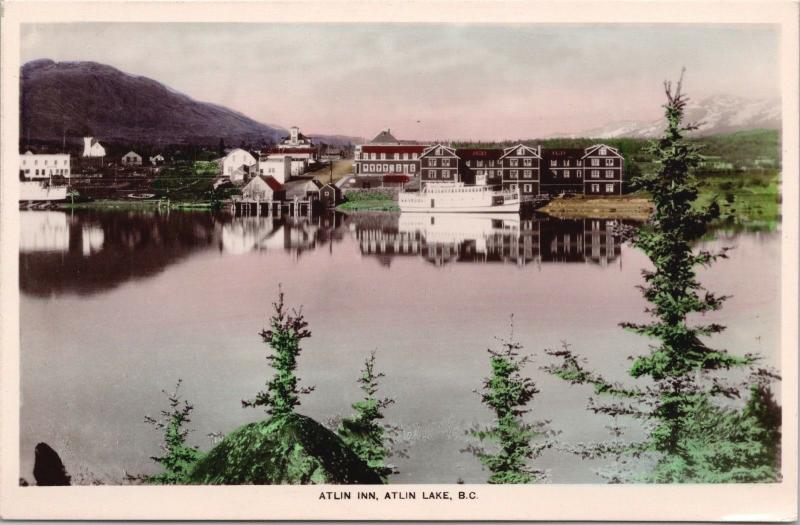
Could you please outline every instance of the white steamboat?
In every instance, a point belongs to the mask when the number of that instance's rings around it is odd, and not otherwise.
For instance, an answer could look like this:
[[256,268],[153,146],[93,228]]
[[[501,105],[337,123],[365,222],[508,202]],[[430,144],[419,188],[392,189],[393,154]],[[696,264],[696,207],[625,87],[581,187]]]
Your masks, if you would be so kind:
[[398,197],[398,204],[402,212],[471,213],[479,212],[500,213],[518,213],[520,209],[520,193],[516,190],[497,190],[485,185],[468,186],[461,183],[428,183],[418,192],[405,191],[400,193]]
[[24,180],[20,181],[20,189],[19,202],[34,201],[62,201],[67,199],[67,184],[56,184],[46,179],[44,180]]

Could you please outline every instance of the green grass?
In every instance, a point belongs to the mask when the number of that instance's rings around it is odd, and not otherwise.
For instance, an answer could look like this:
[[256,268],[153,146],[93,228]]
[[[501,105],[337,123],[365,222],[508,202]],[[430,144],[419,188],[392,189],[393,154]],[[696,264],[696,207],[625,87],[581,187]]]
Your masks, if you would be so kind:
[[721,210],[721,223],[748,229],[761,229],[774,230],[781,221],[780,175],[777,170],[772,171],[722,174],[707,174],[698,176],[700,193],[697,202],[698,206],[708,205],[715,197]]
[[153,183],[153,190],[158,197],[170,198],[170,200],[190,202],[197,201],[205,201],[211,199],[212,184],[219,171],[217,166],[212,162],[198,161],[192,164],[178,164],[166,167],[161,170]]
[[343,211],[390,211],[394,212],[400,210],[399,206],[395,201],[385,200],[358,200],[360,201],[346,202],[336,207],[337,209]]

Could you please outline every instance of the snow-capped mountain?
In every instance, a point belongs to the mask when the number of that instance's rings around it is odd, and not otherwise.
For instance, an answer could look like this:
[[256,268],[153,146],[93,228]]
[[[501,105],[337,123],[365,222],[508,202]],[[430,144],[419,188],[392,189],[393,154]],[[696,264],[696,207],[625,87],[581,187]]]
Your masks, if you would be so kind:
[[[686,112],[686,122],[698,122],[702,124],[699,130],[692,132],[698,136],[726,133],[748,129],[781,129],[781,107],[779,99],[757,100],[727,95],[715,95],[699,101],[689,100]],[[651,138],[659,135],[665,128],[666,120],[662,118],[654,121],[622,121],[608,124],[604,126],[575,133],[560,134],[556,136],[573,138],[580,137],[605,138],[627,137],[638,138]]]

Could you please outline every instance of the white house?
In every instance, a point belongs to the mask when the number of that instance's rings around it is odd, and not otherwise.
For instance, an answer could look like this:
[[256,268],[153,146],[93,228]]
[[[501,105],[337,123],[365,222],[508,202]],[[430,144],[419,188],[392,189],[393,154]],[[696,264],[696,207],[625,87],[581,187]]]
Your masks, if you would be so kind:
[[157,155],[149,157],[149,162],[154,166],[164,165],[165,159],[161,154],[157,154]]
[[96,138],[90,137],[84,137],[84,146],[83,157],[91,157],[95,158],[100,157],[104,157],[106,153],[105,149],[99,142]]
[[124,155],[121,160],[122,165],[129,166],[142,166],[142,157],[134,151],[130,151]]
[[268,156],[268,157],[260,159],[258,165],[258,175],[274,177],[279,183],[284,184],[292,175],[292,159],[287,156]]
[[281,201],[285,200],[286,192],[282,184],[272,177],[258,175],[251,180],[242,190],[242,194],[245,199],[260,201]]
[[70,158],[69,154],[33,154],[30,150],[25,153],[19,156],[19,167],[20,175],[26,179],[40,179],[49,178],[53,176],[61,176],[69,179],[71,175],[70,166]]
[[256,168],[257,164],[257,160],[248,152],[242,149],[237,148],[228,153],[222,162],[222,175],[229,176],[232,182],[236,183],[244,180],[245,175]]

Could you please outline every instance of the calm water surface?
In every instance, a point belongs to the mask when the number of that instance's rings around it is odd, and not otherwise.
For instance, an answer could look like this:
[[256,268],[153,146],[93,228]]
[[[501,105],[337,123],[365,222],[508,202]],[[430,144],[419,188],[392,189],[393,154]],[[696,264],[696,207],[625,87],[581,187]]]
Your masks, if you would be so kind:
[[[366,354],[376,349],[379,368],[386,374],[381,391],[397,401],[386,413],[387,421],[402,427],[401,443],[408,457],[394,459],[400,471],[392,482],[486,482],[478,460],[460,450],[467,446],[466,429],[490,421],[474,390],[489,370],[486,349],[507,333],[513,313],[515,336],[537,360],[527,369],[542,391],[532,403],[531,420],[546,419],[564,443],[605,439],[610,420],[586,412],[587,389],[569,386],[537,369],[548,362],[542,351],[565,341],[611,379],[625,379],[628,356],[646,352],[648,341],[617,328],[618,322],[645,320],[638,284],[647,258],[613,236],[614,224],[601,220],[518,219],[439,215],[335,215],[306,219],[238,218],[204,213],[76,212],[21,212],[22,231],[20,259],[22,386],[21,431],[21,476],[31,479],[35,444],[44,440],[60,452],[69,471],[81,481],[119,482],[125,475],[158,471],[148,457],[159,453],[160,435],[142,420],[165,406],[163,391],[183,379],[183,393],[194,405],[192,442],[208,450],[214,432],[228,432],[263,415],[239,403],[261,389],[270,373],[259,334],[281,283],[290,304],[301,305],[313,332],[298,363],[301,380],[317,389],[302,400],[301,412],[323,421],[350,412],[350,404],[361,395],[355,382]],[[780,233],[717,234],[708,246],[734,246],[731,256],[700,275],[707,288],[733,296],[713,319],[729,327],[713,343],[737,354],[760,351],[768,364],[778,367]],[[537,461],[556,483],[603,482],[592,471],[601,466],[552,449]]]

